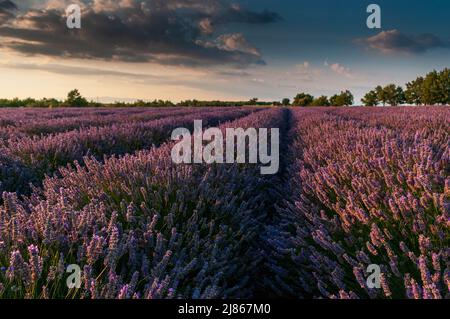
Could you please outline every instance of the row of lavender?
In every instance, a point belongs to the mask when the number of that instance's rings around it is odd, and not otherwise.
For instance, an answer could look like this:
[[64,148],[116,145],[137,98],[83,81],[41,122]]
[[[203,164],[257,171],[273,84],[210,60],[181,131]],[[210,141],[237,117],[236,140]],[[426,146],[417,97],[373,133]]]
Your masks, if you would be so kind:
[[[71,109],[65,109],[44,110],[36,109],[2,109],[0,116],[0,139],[6,140],[12,137],[20,137],[37,135],[38,136],[56,133],[60,133],[82,128],[106,126],[119,123],[154,120],[176,115],[180,115],[204,111],[204,110],[189,108],[139,108],[125,109],[121,108],[115,109]],[[212,111],[212,109],[205,109]]]
[[[6,266],[0,274],[0,297],[21,298],[63,298],[67,297],[88,298],[177,298],[252,297],[254,288],[252,275],[262,262],[257,239],[264,225],[266,207],[273,187],[271,178],[262,178],[258,165],[174,165],[170,156],[172,144],[168,144],[122,157],[110,157],[102,163],[91,157],[84,160],[85,167],[61,168],[61,178],[46,178],[41,191],[37,191],[28,199],[20,201],[14,193],[3,193],[4,204],[0,207],[0,264]],[[283,110],[264,110],[220,127],[283,127],[285,118]],[[78,264],[83,270],[83,281],[81,290],[69,291],[65,285],[65,270],[68,264]]]
[[[267,267],[274,275],[266,279],[266,285],[277,296],[337,298],[450,298],[450,176],[450,113],[448,109],[438,108],[416,109],[414,114],[402,109],[381,110],[374,108],[369,112],[358,109],[320,109],[294,111],[295,124],[291,133],[293,138],[290,156],[291,164],[288,170],[289,181],[286,190],[287,196],[279,206],[279,218],[267,228],[265,239],[269,246]],[[369,265],[377,265],[381,268],[380,289],[371,289],[367,282]]]
[[169,113],[177,112],[181,110],[192,110],[192,108],[140,108],[60,108],[50,109],[28,108],[2,108],[0,115],[0,127],[19,127],[25,125],[33,125],[39,123],[68,119],[72,119],[101,120],[113,120],[118,117],[122,119],[137,117],[144,114]]
[[[82,162],[84,156],[91,155],[101,160],[105,155],[117,155],[129,153],[161,144],[170,138],[173,128],[182,127],[192,128],[194,119],[202,118],[205,126],[211,126],[249,114],[254,109],[205,109],[180,110],[170,113],[163,111],[142,111],[133,117],[122,112],[112,113],[109,118],[98,119],[98,112],[91,122],[85,117],[71,119],[70,115],[62,118],[74,126],[80,121],[86,121],[95,125],[80,128],[61,133],[54,133],[46,135],[23,136],[22,134],[13,134],[6,139],[0,142],[0,192],[11,191],[26,194],[30,192],[30,183],[38,185],[46,175],[51,175],[61,167],[76,161]],[[22,126],[17,125],[18,129],[34,127],[36,121],[32,121]],[[101,122],[104,126],[98,126]]]

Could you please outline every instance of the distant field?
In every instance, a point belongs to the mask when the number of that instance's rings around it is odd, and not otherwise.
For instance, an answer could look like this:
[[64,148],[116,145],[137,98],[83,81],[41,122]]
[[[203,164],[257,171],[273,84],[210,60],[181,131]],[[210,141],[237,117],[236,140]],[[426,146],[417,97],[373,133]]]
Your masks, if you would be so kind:
[[[0,190],[3,194],[0,209],[0,298],[250,298],[254,297],[297,298],[450,298],[450,107],[334,108],[261,108],[245,107],[181,108],[0,109]],[[204,127],[235,128],[279,128],[281,132],[281,171],[275,176],[261,176],[258,164],[174,165],[171,159],[171,132],[178,127],[193,129],[194,120],[202,119]],[[82,288],[70,291],[66,285],[66,267],[75,263],[83,269]],[[370,289],[366,282],[368,265],[378,265],[381,269],[381,288]]]

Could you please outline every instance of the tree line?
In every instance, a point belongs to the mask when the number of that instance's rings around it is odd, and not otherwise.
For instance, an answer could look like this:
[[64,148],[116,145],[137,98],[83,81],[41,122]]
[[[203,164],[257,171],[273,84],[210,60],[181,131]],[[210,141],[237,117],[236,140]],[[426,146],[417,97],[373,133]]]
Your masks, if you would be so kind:
[[8,99],[0,99],[0,107],[37,107],[48,108],[68,106],[75,107],[101,106],[101,104],[93,101],[89,101],[81,95],[77,89],[68,92],[67,99],[63,101],[53,98],[33,99],[35,98],[18,99],[20,98]]
[[[286,98],[281,101],[267,102],[258,100],[258,98],[254,98],[247,101],[223,101],[217,100],[211,101],[187,100],[177,103],[167,100],[158,100],[148,101],[140,100],[133,102],[116,102],[108,104],[90,101],[83,97],[77,88],[69,92],[65,100],[59,100],[52,98],[35,99],[31,98],[21,99],[17,98],[11,99],[0,99],[0,107],[100,107],[104,106],[125,107],[179,107],[183,106],[196,107],[203,107],[250,106],[298,106],[302,107],[313,106],[350,106],[354,104],[354,95],[348,90],[343,91],[330,97],[323,95],[316,97],[308,93],[303,92],[296,95],[293,99],[292,104],[290,99]],[[384,87],[380,85],[374,89],[366,93],[362,101],[365,106],[369,106],[388,105],[395,106],[403,104],[416,105],[450,105],[450,69],[446,68],[439,72],[435,70],[410,82],[406,83],[405,88],[394,84],[389,84]]]
[[295,96],[291,105],[290,99],[286,98],[276,105],[285,106],[290,106],[288,105],[304,107],[311,106],[349,106],[354,104],[354,96],[350,91],[346,90],[334,95],[329,98],[324,95],[317,97],[312,96],[311,94],[305,93],[300,93]]
[[278,102],[271,102],[259,101],[258,98],[254,98],[247,101],[224,101],[216,100],[212,101],[190,100],[185,100],[177,103],[167,100],[156,99],[151,101],[138,100],[134,102],[122,102],[118,101],[109,104],[90,101],[83,97],[77,88],[68,93],[66,100],[60,100],[52,98],[35,99],[31,98],[21,99],[17,98],[11,99],[0,99],[0,107],[40,107],[44,108],[63,107],[100,107],[104,106],[113,107],[207,107],[248,106],[270,106],[275,104]]
[[450,105],[450,68],[446,68],[439,72],[435,70],[425,75],[427,76],[420,76],[410,82],[406,83],[405,88],[392,84],[387,85],[383,87],[379,86],[367,93],[362,100],[365,106],[376,106],[382,104],[383,106],[388,105],[395,106],[403,104],[426,105]]
[[276,102],[269,102],[259,101],[256,97],[247,101],[222,101],[218,100],[206,101],[198,100],[194,99],[181,101],[177,103],[174,103],[168,100],[157,100],[149,101],[139,100],[135,102],[130,103],[120,102],[115,102],[113,106],[122,107],[185,107],[222,107],[245,106],[271,106]]

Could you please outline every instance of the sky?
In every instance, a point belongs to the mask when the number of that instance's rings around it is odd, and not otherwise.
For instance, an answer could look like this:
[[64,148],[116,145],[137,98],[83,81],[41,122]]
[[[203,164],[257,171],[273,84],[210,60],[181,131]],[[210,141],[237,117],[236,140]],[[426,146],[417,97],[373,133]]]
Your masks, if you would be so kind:
[[[247,100],[254,97],[264,100],[275,101],[286,97],[291,98],[300,92],[308,92],[316,96],[334,94],[347,89],[353,92],[357,105],[362,96],[377,85],[393,83],[401,85],[434,69],[439,70],[450,66],[450,2],[441,0],[418,1],[396,0],[234,0],[0,0],[0,98],[51,97],[64,98],[71,89],[78,88],[85,97],[102,102],[165,99],[176,101],[187,99],[214,100]],[[81,6],[81,29],[69,29],[66,25],[66,9],[71,3]],[[368,17],[367,6],[376,3],[381,9],[381,29],[368,29],[366,22]]]

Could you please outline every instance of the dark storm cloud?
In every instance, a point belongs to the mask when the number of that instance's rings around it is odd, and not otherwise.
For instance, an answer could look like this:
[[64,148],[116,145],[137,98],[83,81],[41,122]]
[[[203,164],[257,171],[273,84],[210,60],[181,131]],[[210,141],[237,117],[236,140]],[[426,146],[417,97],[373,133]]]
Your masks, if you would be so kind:
[[359,39],[358,42],[367,44],[370,48],[378,50],[384,53],[398,52],[416,54],[423,53],[432,49],[439,48],[449,48],[450,46],[449,42],[445,42],[435,35],[431,34],[409,35],[396,30],[382,31],[377,35],[364,39]]
[[280,16],[276,13],[271,11],[265,10],[263,12],[259,13],[243,9],[238,6],[234,6],[229,9],[223,16],[218,18],[218,22],[226,23],[227,22],[235,22],[257,24],[261,24],[277,22],[282,20]]
[[234,64],[240,65],[263,64],[262,56],[257,48],[253,47],[241,33],[222,33],[222,27],[229,23],[266,24],[281,20],[277,14],[269,11],[257,12],[244,9],[237,5],[231,5],[221,0],[150,0],[144,1],[132,0],[122,1],[94,0],[84,7],[82,15],[82,28],[71,30],[66,27],[66,19],[62,11],[56,9],[30,10],[17,15],[12,22],[0,27],[0,35],[9,39],[2,46],[25,54],[77,58],[98,59],[137,62],[152,62],[175,65]]
[[17,6],[12,1],[8,0],[0,0],[0,25],[1,25],[14,18],[14,16],[13,11],[17,10]]
[[1,1],[0,2],[0,11],[3,10],[16,10],[17,8],[17,6],[12,1],[8,0],[3,0]]

